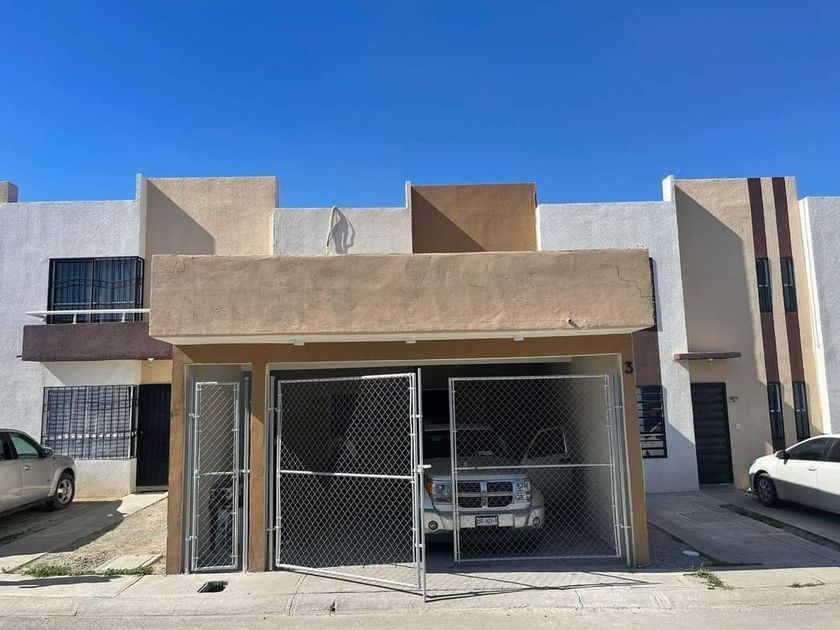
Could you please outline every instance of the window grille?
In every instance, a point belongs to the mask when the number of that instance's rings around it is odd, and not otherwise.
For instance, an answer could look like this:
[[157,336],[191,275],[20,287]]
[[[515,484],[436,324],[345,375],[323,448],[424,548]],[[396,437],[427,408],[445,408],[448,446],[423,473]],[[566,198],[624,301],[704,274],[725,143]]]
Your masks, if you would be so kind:
[[810,437],[810,425],[805,382],[793,382],[793,388],[794,402],[795,422],[798,442],[804,440]]
[[637,388],[637,404],[641,447],[643,458],[667,458],[667,446],[665,432],[665,418],[662,386],[657,385],[652,386],[641,386]]
[[[142,308],[144,260],[138,257],[51,259],[50,264],[48,310],[71,310],[126,309]],[[78,315],[76,322],[96,322],[123,321],[123,315],[118,313],[95,315]],[[47,323],[72,323],[73,316],[54,315],[48,317]],[[142,314],[125,314],[125,321],[140,321]]]
[[773,309],[772,306],[772,294],[770,280],[770,271],[769,260],[766,258],[756,258],[757,283],[760,313],[771,313]]
[[117,459],[128,459],[134,457],[138,406],[138,387],[133,385],[44,387],[42,426],[42,444],[53,449],[56,453],[68,455],[80,460]]

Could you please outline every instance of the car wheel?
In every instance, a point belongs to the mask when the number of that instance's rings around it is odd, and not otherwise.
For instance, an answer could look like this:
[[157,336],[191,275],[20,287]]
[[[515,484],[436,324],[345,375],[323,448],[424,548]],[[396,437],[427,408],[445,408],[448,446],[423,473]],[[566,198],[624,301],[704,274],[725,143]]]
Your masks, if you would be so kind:
[[755,492],[760,502],[767,507],[774,507],[778,502],[778,498],[774,482],[767,475],[760,475],[756,478],[755,485]]
[[64,472],[60,477],[57,485],[55,494],[48,500],[47,505],[50,510],[58,510],[66,508],[72,503],[75,493],[75,484],[74,477],[68,472]]

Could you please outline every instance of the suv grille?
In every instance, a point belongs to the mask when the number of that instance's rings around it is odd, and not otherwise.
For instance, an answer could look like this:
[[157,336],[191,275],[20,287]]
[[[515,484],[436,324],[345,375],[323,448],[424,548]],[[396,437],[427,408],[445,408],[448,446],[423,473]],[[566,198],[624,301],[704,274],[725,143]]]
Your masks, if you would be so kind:
[[465,481],[458,483],[458,507],[466,509],[501,508],[510,505],[513,501],[513,481],[491,481],[487,482]]

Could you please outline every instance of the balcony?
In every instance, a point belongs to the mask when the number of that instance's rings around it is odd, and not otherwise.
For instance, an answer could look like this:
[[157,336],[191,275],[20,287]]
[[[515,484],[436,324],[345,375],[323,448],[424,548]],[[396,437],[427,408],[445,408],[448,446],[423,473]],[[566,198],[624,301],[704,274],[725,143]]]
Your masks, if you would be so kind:
[[33,324],[24,326],[21,359],[25,361],[49,362],[166,359],[171,359],[171,345],[149,337],[149,322],[141,320],[148,317],[149,309],[82,309],[69,310],[31,311],[27,315],[49,322],[64,321],[68,323]]

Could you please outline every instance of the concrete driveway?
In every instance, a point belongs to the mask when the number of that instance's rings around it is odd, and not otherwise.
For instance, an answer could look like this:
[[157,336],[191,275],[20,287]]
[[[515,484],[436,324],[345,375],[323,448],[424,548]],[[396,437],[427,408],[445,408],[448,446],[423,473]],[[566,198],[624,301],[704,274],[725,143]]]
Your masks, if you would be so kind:
[[823,512],[793,505],[784,505],[777,508],[765,508],[751,494],[729,487],[705,488],[698,492],[647,495],[649,522],[701,552],[718,565],[784,568],[839,567],[840,563],[840,517]]
[[53,551],[66,551],[74,548],[76,544],[116,525],[126,517],[162,499],[166,493],[145,493],[131,495],[110,501],[80,502],[58,512],[49,512],[37,507],[5,517],[0,517],[0,540],[5,542],[0,548],[0,572],[10,572]]

